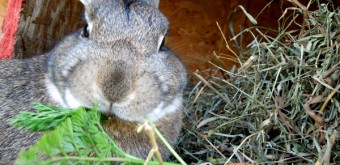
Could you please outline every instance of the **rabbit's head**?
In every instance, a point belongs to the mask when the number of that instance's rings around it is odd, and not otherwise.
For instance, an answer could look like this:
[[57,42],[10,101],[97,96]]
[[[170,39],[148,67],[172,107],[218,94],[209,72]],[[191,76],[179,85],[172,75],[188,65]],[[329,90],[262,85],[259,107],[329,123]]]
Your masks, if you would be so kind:
[[[89,27],[89,34],[84,34],[88,31],[74,33],[64,38],[49,54],[47,65],[48,70],[46,77],[48,92],[52,98],[62,106],[72,108],[77,108],[81,106],[91,108],[94,104],[98,104],[99,111],[113,114],[123,119],[131,121],[143,121],[145,117],[151,116],[156,120],[168,113],[172,113],[180,107],[182,102],[180,95],[172,101],[163,101],[165,96],[172,91],[180,91],[177,89],[178,83],[177,78],[174,71],[168,73],[164,72],[156,74],[160,70],[166,70],[166,65],[160,63],[165,63],[166,59],[162,52],[158,52],[160,45],[159,40],[163,39],[168,27],[167,19],[159,12],[152,0],[147,1],[127,0],[82,0],[85,6],[86,17]],[[165,78],[173,79],[174,84],[164,85]],[[158,112],[166,108],[166,112]],[[171,106],[167,106],[168,102],[171,102]],[[158,61],[156,60],[164,57],[164,59]],[[170,89],[172,86],[175,90]]]
[[159,49],[165,35],[168,29],[169,24],[166,18],[158,9],[159,0],[81,0],[85,7],[85,17],[88,25],[86,30],[89,38],[97,42],[104,44],[110,44],[119,40],[124,40],[131,43],[134,46],[143,54],[149,54],[156,53]]
[[46,81],[48,92],[53,99],[63,107],[73,108],[84,107],[91,108],[96,104],[98,104],[99,111],[111,113],[112,105],[124,102],[130,98],[134,91],[136,82],[141,71],[140,67],[134,64],[142,62],[134,48],[124,42],[117,42],[110,46],[111,47],[101,45],[85,38],[79,32],[70,35],[64,38],[49,54],[47,62],[47,68]]

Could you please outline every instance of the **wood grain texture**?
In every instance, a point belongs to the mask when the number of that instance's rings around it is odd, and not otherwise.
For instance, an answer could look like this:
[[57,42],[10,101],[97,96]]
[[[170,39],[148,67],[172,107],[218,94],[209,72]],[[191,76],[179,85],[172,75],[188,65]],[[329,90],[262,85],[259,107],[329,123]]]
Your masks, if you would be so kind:
[[[230,37],[230,33],[228,29],[228,18],[230,14],[237,5],[239,5],[239,1],[233,1],[217,0],[213,1],[199,0],[173,0],[169,1],[163,0],[160,4],[161,9],[170,21],[170,30],[166,39],[166,44],[179,55],[187,65],[189,72],[192,72],[196,70],[203,70],[210,67],[209,61],[215,61],[213,52],[219,55],[224,54],[231,54],[225,47],[225,43],[222,37],[221,32],[218,28],[216,23],[218,22],[224,34]],[[245,20],[245,16],[240,14],[235,23],[238,24],[243,24]],[[226,59],[225,64],[228,69],[234,64]]]
[[[2,26],[3,19],[5,14],[8,0],[0,0],[0,27]],[[2,36],[2,32],[1,27],[0,30],[0,39]]]
[[24,57],[28,57],[36,55],[41,54],[51,49],[52,46],[59,40],[66,35],[75,30],[82,27],[83,25],[81,21],[83,11],[83,7],[80,1],[76,0],[30,0],[24,2],[22,9],[20,20],[19,29],[17,35],[17,41],[15,47],[15,54],[17,58]]

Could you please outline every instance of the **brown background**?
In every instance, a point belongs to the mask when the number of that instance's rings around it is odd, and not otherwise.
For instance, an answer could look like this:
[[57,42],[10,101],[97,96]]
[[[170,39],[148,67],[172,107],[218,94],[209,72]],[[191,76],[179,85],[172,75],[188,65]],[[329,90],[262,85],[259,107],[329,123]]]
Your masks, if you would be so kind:
[[[168,35],[166,39],[166,44],[178,54],[185,62],[189,71],[204,70],[210,68],[209,61],[217,62],[214,53],[224,58],[232,57],[234,55],[227,49],[221,33],[216,24],[217,21],[228,41],[233,37],[229,29],[229,18],[232,13],[236,9],[235,15],[232,20],[232,26],[236,34],[241,30],[251,26],[245,15],[237,6],[242,5],[250,14],[256,18],[260,26],[262,26],[276,29],[278,25],[278,19],[282,14],[285,8],[291,6],[291,3],[285,0],[276,0],[272,1],[268,0],[216,0],[212,1],[206,0],[161,0],[160,7],[164,14],[169,18],[171,25]],[[16,57],[28,57],[46,52],[65,35],[83,26],[81,21],[83,8],[82,4],[77,0],[46,0],[42,1],[30,0],[25,0],[23,5],[20,20],[19,28],[15,50]],[[244,47],[251,42],[253,38],[249,34],[242,36],[242,43],[239,39],[239,44]],[[227,59],[223,61],[224,67],[229,69],[236,63]],[[3,9],[7,0],[0,0],[0,22],[3,14]],[[236,49],[237,45],[233,42],[229,42],[230,47],[237,53]],[[306,4],[309,0],[301,0],[301,4]]]

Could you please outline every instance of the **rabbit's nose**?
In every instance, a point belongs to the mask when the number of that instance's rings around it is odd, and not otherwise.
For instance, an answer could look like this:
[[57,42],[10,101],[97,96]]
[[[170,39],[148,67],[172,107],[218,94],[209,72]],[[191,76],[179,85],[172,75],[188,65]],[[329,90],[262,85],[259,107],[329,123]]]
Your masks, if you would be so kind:
[[117,102],[124,98],[127,92],[128,92],[130,88],[129,81],[124,77],[126,77],[124,71],[115,71],[112,73],[107,75],[103,78],[102,91],[104,95],[105,98],[110,102]]
[[97,81],[99,89],[104,97],[108,102],[113,103],[119,102],[124,99],[131,90],[132,86],[131,67],[130,69],[128,65],[126,65],[124,61],[114,61],[112,62],[107,62],[107,64],[103,64],[103,65],[107,65],[102,68],[101,68],[97,76]]

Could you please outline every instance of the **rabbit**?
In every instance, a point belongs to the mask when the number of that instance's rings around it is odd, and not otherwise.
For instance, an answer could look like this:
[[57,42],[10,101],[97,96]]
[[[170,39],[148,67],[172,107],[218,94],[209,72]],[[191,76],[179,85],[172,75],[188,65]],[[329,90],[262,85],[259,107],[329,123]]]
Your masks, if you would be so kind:
[[[12,118],[23,110],[34,111],[30,108],[32,102],[37,102],[70,108],[86,107],[91,109],[96,103],[101,114],[109,116],[109,120],[103,124],[103,128],[112,138],[120,148],[129,154],[145,159],[149,153],[151,148],[148,137],[145,133],[137,133],[137,127],[147,119],[153,122],[167,140],[173,147],[176,143],[182,126],[183,98],[183,92],[187,83],[187,75],[184,63],[168,48],[161,44],[169,27],[167,19],[158,9],[158,0],[81,0],[85,7],[85,18],[88,24],[83,30],[79,30],[65,37],[50,52],[28,59],[14,59],[0,62],[0,130],[4,133],[0,134],[0,164],[13,164],[19,152],[26,149],[41,137],[41,133],[34,133],[23,130],[19,130],[8,123],[8,119]],[[169,152],[163,144],[158,142],[160,151],[164,159],[169,158]]]

